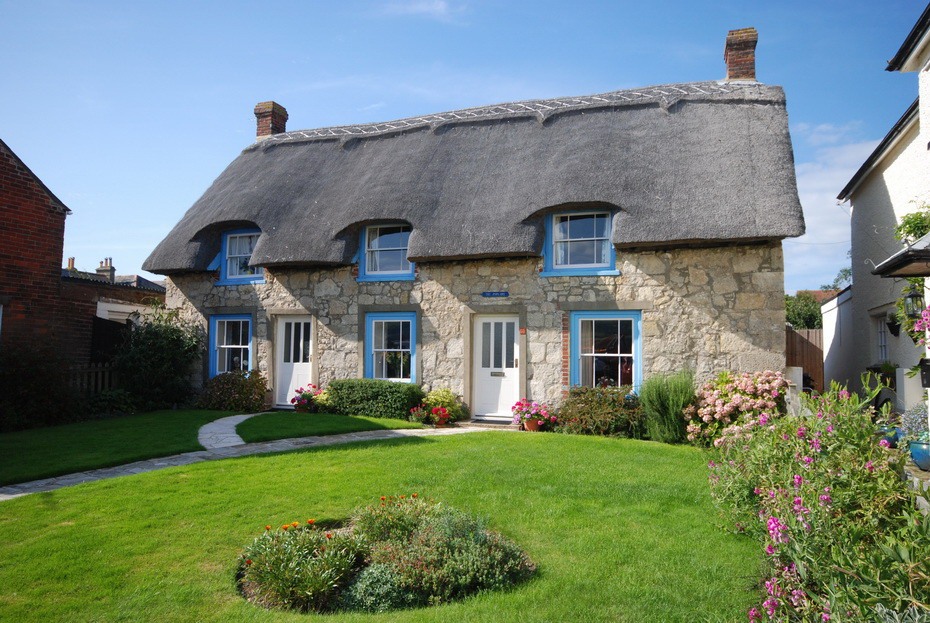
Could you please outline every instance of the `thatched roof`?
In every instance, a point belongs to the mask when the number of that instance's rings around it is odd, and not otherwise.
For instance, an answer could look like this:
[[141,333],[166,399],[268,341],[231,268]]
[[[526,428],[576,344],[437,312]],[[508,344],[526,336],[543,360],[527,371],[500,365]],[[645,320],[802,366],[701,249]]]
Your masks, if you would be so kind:
[[219,250],[222,230],[254,225],[262,230],[251,264],[264,266],[349,264],[357,251],[360,228],[369,223],[403,221],[413,225],[408,254],[412,261],[539,255],[543,246],[545,213],[571,206],[602,205],[617,211],[611,240],[619,248],[647,248],[771,240],[801,235],[805,228],[798,198],[783,90],[753,82],[731,83],[706,82],[662,86],[583,97],[503,104],[375,124],[290,132],[263,139],[244,150],[191,208],[146,261],[144,269],[163,274],[206,269]]

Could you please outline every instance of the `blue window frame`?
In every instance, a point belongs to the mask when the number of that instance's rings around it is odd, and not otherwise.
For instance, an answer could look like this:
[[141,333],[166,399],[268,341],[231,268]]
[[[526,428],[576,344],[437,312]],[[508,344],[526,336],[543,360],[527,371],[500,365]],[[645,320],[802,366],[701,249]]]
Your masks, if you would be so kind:
[[415,312],[386,312],[384,313],[370,313],[365,315],[365,377],[402,382],[416,382],[416,324],[417,320]]
[[215,315],[210,317],[209,326],[210,354],[210,377],[227,372],[236,371],[247,371],[251,369],[252,359],[252,320],[250,315]]
[[414,279],[414,264],[407,259],[408,243],[412,227],[406,224],[387,224],[385,225],[373,225],[365,228],[362,233],[358,260],[359,264],[359,272],[358,281],[393,281]]
[[220,278],[216,285],[237,285],[245,283],[264,283],[264,273],[262,268],[250,266],[249,262],[253,251],[261,232],[255,229],[239,229],[225,232],[222,238],[221,252],[208,268],[220,271]]
[[631,385],[637,390],[642,381],[641,311],[570,311],[570,384],[587,386],[606,385],[612,386]]
[[614,275],[620,274],[616,267],[616,251],[610,239],[613,215],[608,211],[591,210],[567,212],[553,214],[546,216],[546,232],[544,252],[544,269],[541,275],[545,277],[559,276]]

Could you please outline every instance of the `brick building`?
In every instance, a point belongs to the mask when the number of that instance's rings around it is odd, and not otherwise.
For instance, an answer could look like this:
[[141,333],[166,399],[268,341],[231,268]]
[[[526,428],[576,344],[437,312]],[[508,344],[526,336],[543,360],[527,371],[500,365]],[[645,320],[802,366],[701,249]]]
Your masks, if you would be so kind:
[[137,276],[118,277],[108,258],[94,274],[75,270],[72,261],[67,269],[61,269],[65,221],[70,211],[4,142],[0,139],[0,267],[0,350],[19,349],[54,352],[67,363],[80,364],[90,361],[96,326],[105,326],[95,319],[125,321],[123,313],[130,307],[138,308],[155,300],[164,301],[164,287]]

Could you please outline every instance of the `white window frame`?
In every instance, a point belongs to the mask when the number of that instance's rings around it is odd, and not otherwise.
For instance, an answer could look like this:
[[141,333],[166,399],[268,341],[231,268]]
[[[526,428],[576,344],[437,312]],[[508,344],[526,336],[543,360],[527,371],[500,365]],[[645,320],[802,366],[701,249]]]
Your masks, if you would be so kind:
[[885,316],[875,317],[877,334],[877,340],[876,344],[878,353],[878,363],[880,364],[889,361],[888,348],[888,333],[885,321]]
[[[253,249],[261,232],[235,232],[226,235],[224,248],[225,252],[224,264],[225,270],[225,278],[230,281],[247,280],[254,280],[260,273],[258,267],[248,266],[248,262],[251,257],[251,251],[247,256],[240,253],[233,254],[233,241],[245,238],[254,238],[255,242],[251,245]],[[244,257],[246,261],[245,269],[241,269],[239,260]],[[235,266],[235,274],[232,268]],[[244,270],[248,272],[240,272]]]
[[[252,320],[250,316],[244,315],[218,315],[211,317],[210,325],[211,333],[211,350],[210,373],[211,377],[231,371],[249,371],[253,365],[252,348]],[[231,322],[244,323],[245,327],[246,342],[242,344],[220,344],[222,338],[226,332],[226,324]],[[245,357],[241,362],[238,370],[221,369],[225,364],[226,359],[225,352],[236,349],[245,352]],[[242,335],[241,326],[238,335]]]
[[[412,312],[387,312],[383,313],[369,313],[366,318],[366,334],[365,338],[366,350],[366,364],[365,377],[370,378],[388,380],[394,382],[416,382],[416,314]],[[388,323],[403,323],[407,324],[408,339],[406,348],[386,348],[374,341],[377,334],[377,325],[382,325],[382,336],[386,334],[383,325]],[[384,365],[379,371],[378,356],[382,353],[408,353],[408,377],[389,377],[383,375]]]
[[[551,255],[552,270],[598,268],[612,268],[613,255],[610,241],[611,215],[609,211],[601,211],[594,210],[583,212],[560,213],[552,215],[551,232],[552,238]],[[600,242],[603,246],[604,261],[599,263],[590,263],[582,264],[558,262],[559,255],[557,250],[560,244],[568,245],[572,242],[584,242],[586,241]],[[559,226],[562,221],[569,221],[574,218],[587,217],[603,217],[607,224],[606,235],[583,238],[560,237],[560,230]]]
[[[409,247],[409,239],[413,227],[405,223],[369,225],[365,230],[363,256],[363,269],[360,276],[385,277],[413,276],[414,264],[407,259],[407,254]],[[407,233],[407,242],[405,246],[392,247],[372,248],[373,233],[377,233],[381,229],[389,229],[398,228]],[[403,251],[406,267],[400,270],[372,270],[374,255],[389,251]]]

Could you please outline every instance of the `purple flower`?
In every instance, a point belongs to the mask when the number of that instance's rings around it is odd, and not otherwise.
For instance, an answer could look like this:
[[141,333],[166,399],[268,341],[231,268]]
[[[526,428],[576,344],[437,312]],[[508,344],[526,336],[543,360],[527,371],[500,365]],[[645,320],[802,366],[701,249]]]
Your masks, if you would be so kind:
[[885,438],[884,438],[879,441],[879,445],[883,448],[889,448],[891,444],[889,440]]

